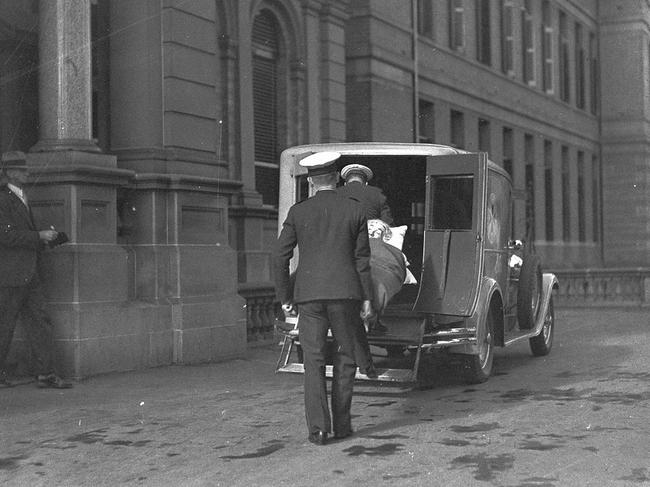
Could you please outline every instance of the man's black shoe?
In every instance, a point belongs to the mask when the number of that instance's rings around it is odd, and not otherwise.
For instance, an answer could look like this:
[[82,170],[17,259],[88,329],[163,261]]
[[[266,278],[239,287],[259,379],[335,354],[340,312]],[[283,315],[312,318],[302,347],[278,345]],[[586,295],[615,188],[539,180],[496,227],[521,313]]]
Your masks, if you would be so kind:
[[327,433],[319,430],[313,433],[309,434],[308,440],[312,443],[321,446],[326,444],[327,442]]
[[55,374],[50,374],[46,375],[37,375],[37,387],[42,388],[69,389],[73,387],[71,383],[64,380]]
[[334,434],[334,438],[337,440],[341,440],[349,437],[353,434],[353,430],[351,429],[348,430],[344,432],[335,432]]

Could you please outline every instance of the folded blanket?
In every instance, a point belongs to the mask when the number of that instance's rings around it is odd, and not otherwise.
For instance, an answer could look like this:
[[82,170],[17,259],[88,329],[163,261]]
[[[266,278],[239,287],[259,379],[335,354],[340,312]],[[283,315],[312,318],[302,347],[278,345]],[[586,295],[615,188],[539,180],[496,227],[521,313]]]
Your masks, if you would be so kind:
[[370,260],[371,276],[373,287],[373,304],[376,312],[381,315],[388,303],[401,289],[406,277],[406,261],[402,252],[397,248],[389,244],[378,238],[369,238],[370,243],[371,255]]

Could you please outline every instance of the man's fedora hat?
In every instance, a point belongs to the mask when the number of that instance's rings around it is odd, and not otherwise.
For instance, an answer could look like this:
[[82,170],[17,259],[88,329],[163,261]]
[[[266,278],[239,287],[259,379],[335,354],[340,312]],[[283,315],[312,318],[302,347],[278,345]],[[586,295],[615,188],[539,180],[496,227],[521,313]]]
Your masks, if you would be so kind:
[[372,170],[366,166],[359,164],[351,164],[344,167],[341,171],[341,177],[346,180],[350,175],[355,174],[361,174],[365,179],[367,181],[371,180],[373,176]]
[[335,161],[340,158],[341,154],[337,152],[329,151],[325,151],[312,154],[306,157],[299,162],[300,165],[307,168],[308,176],[315,176],[335,172],[336,168]]
[[26,169],[26,157],[24,153],[20,151],[11,151],[5,152],[0,156],[0,169],[4,170],[9,169]]

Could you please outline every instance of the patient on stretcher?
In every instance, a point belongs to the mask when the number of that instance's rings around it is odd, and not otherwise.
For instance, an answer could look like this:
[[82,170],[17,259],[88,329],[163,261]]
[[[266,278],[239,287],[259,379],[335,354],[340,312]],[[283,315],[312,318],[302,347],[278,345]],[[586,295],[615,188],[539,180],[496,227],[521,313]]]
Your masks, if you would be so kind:
[[373,291],[373,303],[376,313],[376,318],[371,322],[367,324],[368,331],[379,333],[386,331],[378,320],[389,302],[401,289],[404,284],[414,284],[418,282],[408,268],[409,263],[406,257],[402,252],[402,247],[405,233],[407,229],[406,225],[398,227],[389,227],[383,220],[373,219],[368,221],[368,228],[371,253],[370,262]]

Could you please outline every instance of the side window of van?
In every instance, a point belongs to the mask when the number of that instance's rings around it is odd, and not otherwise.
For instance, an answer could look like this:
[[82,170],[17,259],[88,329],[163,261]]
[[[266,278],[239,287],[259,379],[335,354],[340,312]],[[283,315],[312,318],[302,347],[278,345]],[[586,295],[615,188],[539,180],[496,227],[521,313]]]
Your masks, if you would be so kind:
[[471,230],[472,226],[474,181],[472,175],[455,175],[433,177],[431,191],[430,220],[430,229],[437,230],[455,229],[460,230]]

